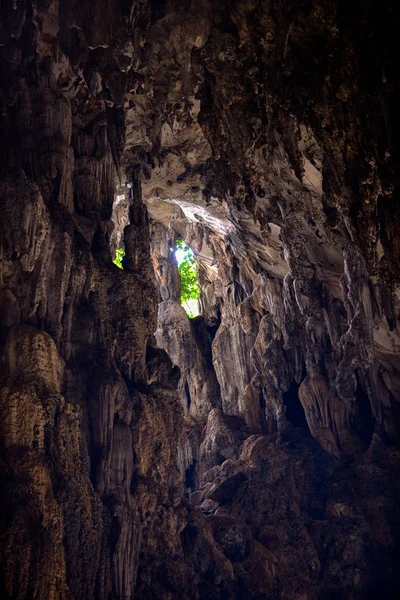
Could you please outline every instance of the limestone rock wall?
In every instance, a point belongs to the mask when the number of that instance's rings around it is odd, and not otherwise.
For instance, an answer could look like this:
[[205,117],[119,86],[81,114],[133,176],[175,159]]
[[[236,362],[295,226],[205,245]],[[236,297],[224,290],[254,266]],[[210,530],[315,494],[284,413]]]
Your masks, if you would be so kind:
[[161,223],[153,223],[152,228],[152,255],[154,267],[160,288],[162,301],[159,305],[157,325],[155,336],[158,346],[166,350],[174,365],[179,367],[181,375],[179,386],[182,406],[185,414],[193,416],[197,418],[206,417],[213,407],[219,407],[221,403],[219,386],[213,365],[211,348],[213,328],[207,327],[203,319],[189,319],[180,303],[181,291],[180,279],[177,263],[172,250],[175,246],[175,234],[172,229],[169,233]]
[[[177,443],[181,434],[181,411],[175,391],[178,380],[165,353],[153,350],[158,296],[150,256],[148,221],[140,190],[140,162],[127,176],[121,162],[125,144],[124,92],[130,80],[135,40],[132,33],[148,22],[148,8],[139,4],[114,2],[51,2],[2,4],[1,25],[1,82],[2,124],[0,226],[1,282],[1,533],[1,596],[5,598],[133,598],[141,553],[166,553],[179,544],[177,533],[185,521],[176,509],[184,488],[180,478]],[[109,240],[114,227],[110,219],[119,176],[130,183],[128,222],[122,234],[126,254],[123,271],[113,265]]]

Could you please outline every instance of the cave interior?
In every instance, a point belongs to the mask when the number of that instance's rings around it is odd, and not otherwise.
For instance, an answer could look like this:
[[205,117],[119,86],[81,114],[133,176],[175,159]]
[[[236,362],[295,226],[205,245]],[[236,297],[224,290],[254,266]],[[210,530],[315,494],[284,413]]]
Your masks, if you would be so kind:
[[[400,582],[400,177],[398,40],[400,33],[400,9],[389,0],[111,0],[17,0],[0,2],[0,597],[6,600],[369,600],[397,598]],[[192,250],[198,287],[198,314],[188,315],[182,302],[183,276],[174,249],[180,240]]]

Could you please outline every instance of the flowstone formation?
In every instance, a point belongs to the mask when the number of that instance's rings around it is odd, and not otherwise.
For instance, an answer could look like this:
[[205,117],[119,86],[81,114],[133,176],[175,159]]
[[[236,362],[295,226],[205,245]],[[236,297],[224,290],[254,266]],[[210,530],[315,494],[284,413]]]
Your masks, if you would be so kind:
[[[400,14],[393,2],[328,0],[196,0],[19,0],[0,4],[1,145],[0,150],[0,597],[10,600],[206,600],[358,600],[397,597],[400,584],[400,279],[399,148],[397,143],[399,79],[396,61]],[[182,238],[197,257],[201,315],[190,320],[181,304],[181,282],[171,247]]]

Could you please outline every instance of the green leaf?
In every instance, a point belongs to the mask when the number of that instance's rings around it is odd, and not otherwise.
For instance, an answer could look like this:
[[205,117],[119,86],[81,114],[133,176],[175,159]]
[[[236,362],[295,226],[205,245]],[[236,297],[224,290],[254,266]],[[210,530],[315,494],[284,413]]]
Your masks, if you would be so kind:
[[196,303],[193,301],[197,301],[199,297],[199,288],[197,276],[197,268],[195,258],[192,251],[189,246],[186,245],[182,239],[176,242],[176,248],[180,250],[180,262],[178,265],[178,269],[181,281],[181,304],[185,309],[189,317],[193,318],[196,314],[195,313]]
[[114,260],[113,261],[114,264],[121,269],[123,269],[122,260],[125,255],[125,251],[123,248],[120,248],[116,249],[116,256]]

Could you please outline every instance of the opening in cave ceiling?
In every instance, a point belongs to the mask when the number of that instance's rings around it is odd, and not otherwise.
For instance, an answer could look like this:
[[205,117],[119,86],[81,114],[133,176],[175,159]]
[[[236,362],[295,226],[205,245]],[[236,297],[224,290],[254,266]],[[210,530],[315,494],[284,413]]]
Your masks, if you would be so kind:
[[200,292],[198,279],[196,259],[192,250],[182,239],[178,239],[175,246],[175,251],[171,250],[173,252],[178,265],[178,270],[180,278],[181,290],[181,303],[189,317],[194,318],[200,314],[199,303],[199,296]]

